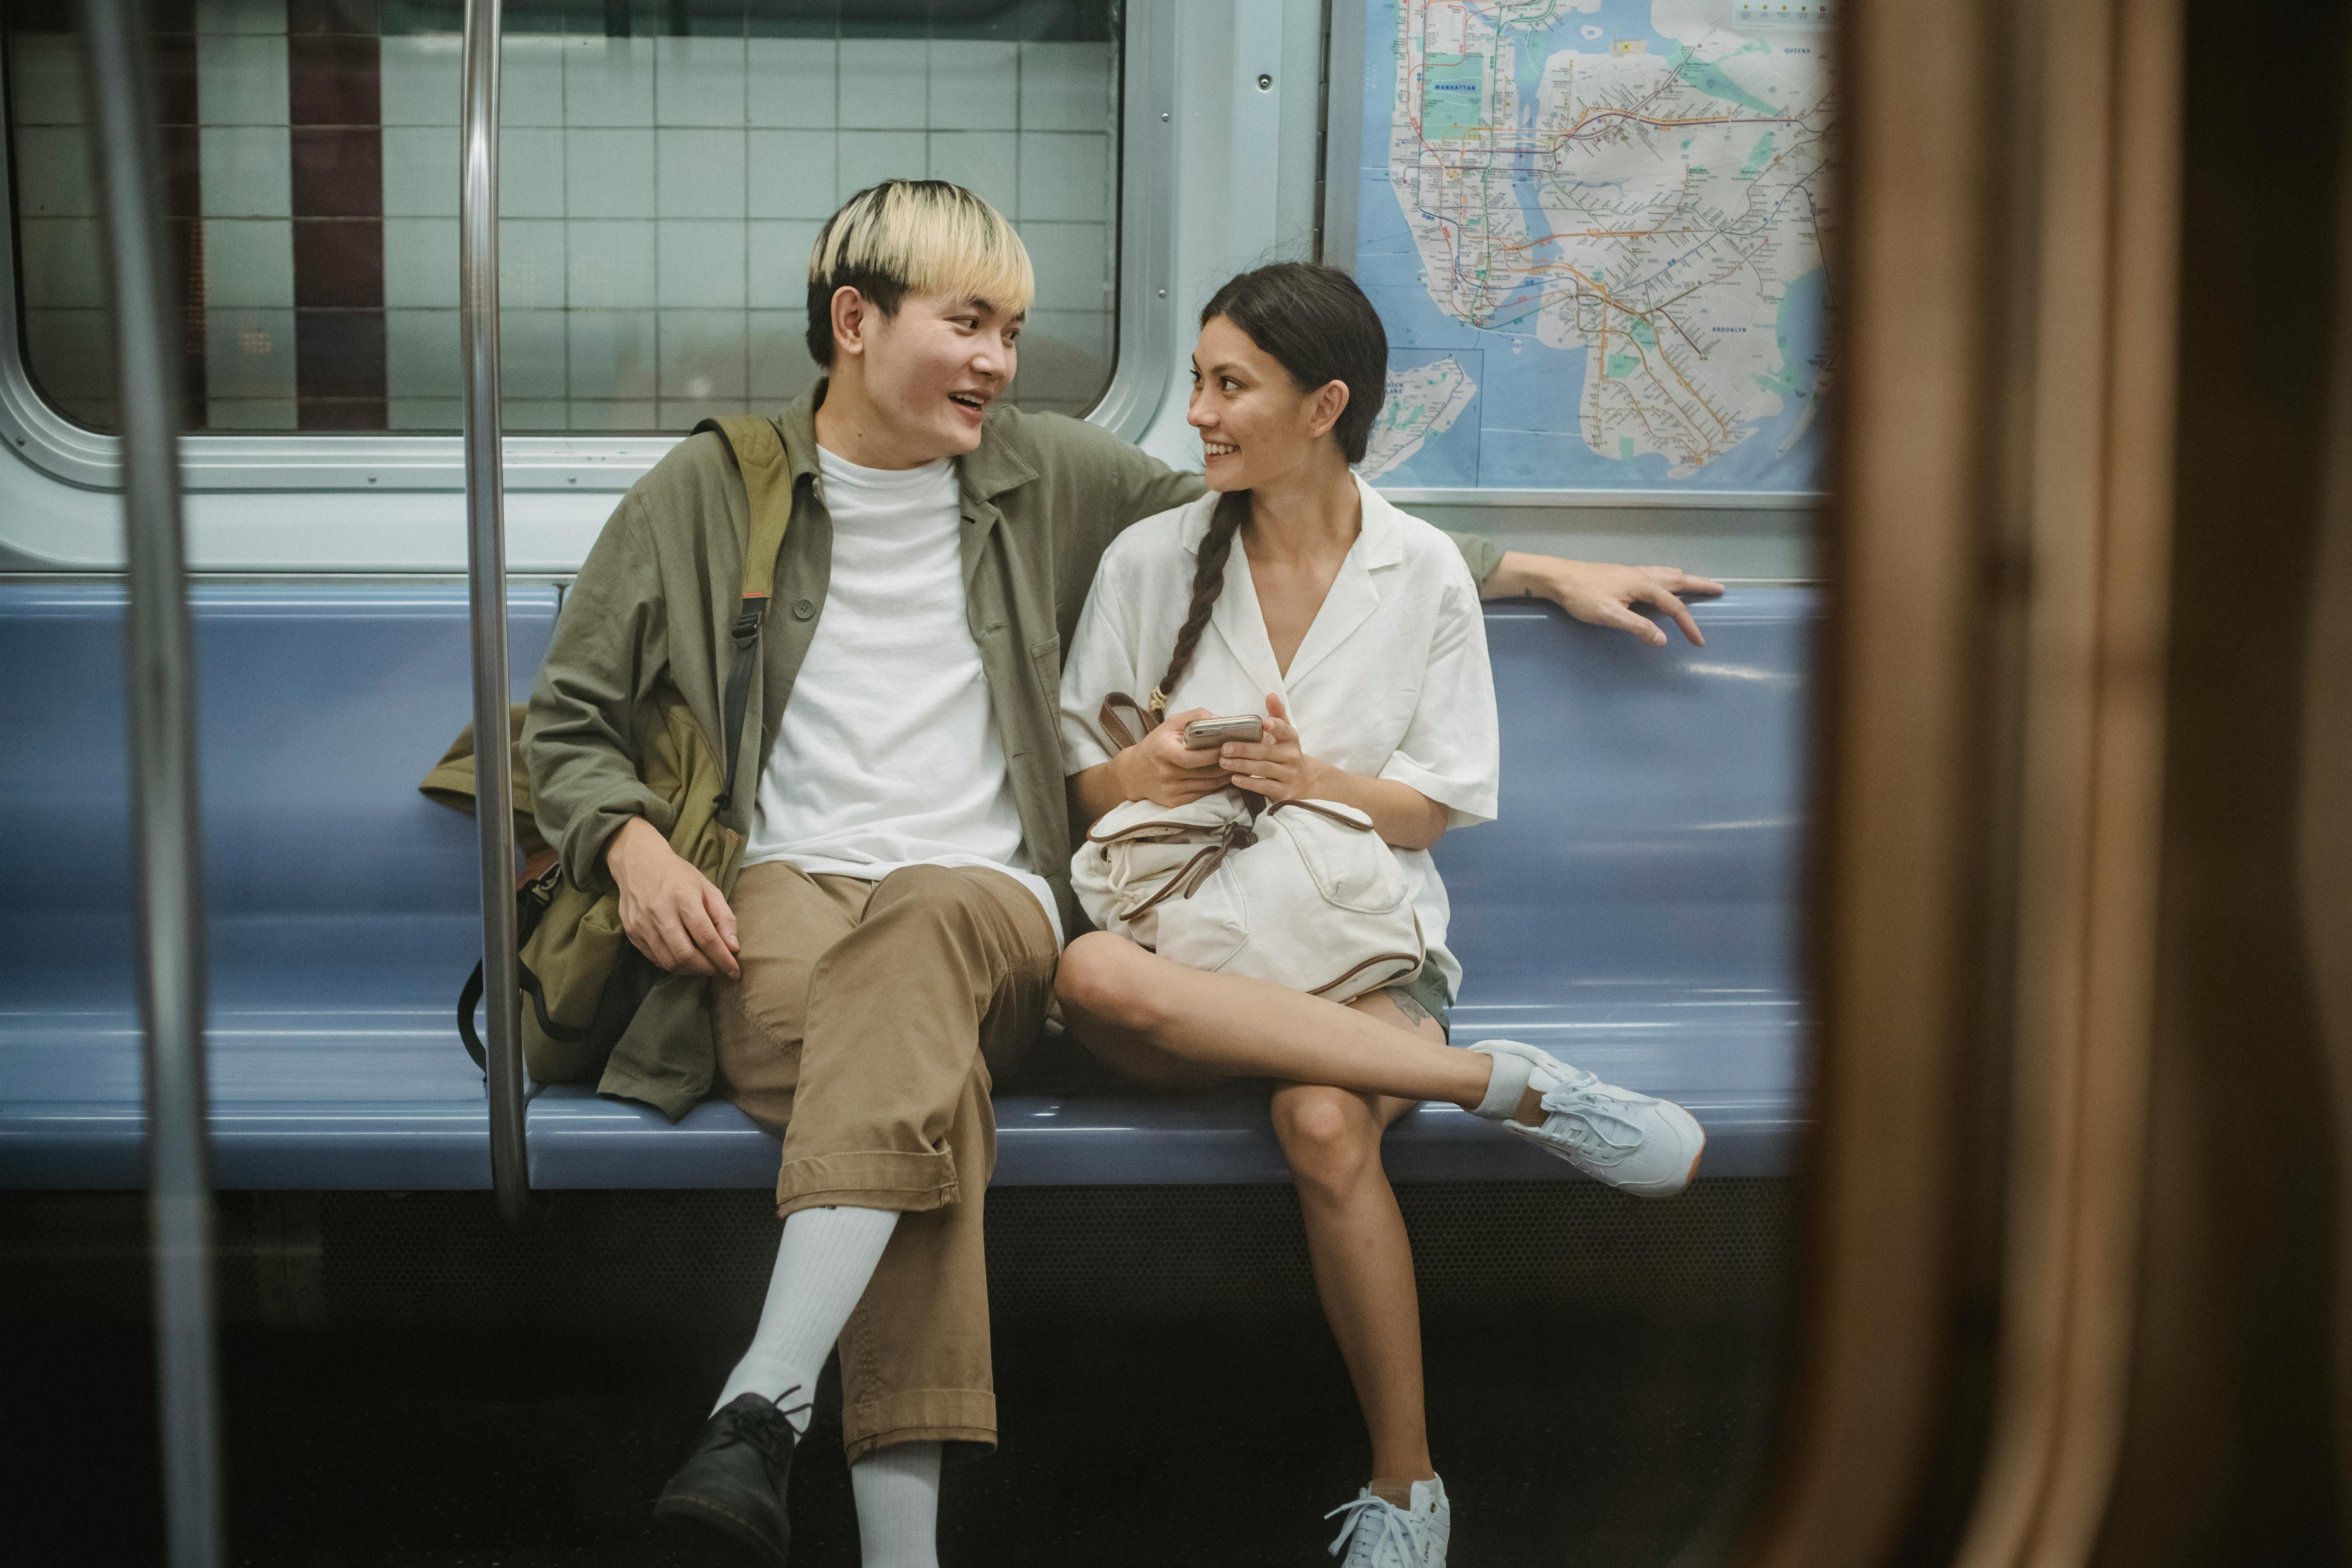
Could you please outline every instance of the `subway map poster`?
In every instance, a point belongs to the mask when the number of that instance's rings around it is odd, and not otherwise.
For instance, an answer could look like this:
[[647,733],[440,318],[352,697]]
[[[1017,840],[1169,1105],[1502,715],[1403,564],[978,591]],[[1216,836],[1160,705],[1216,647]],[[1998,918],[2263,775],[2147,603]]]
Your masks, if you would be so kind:
[[1743,0],[1369,0],[1355,270],[1391,334],[1389,395],[1361,471],[1385,487],[1805,494],[1820,488],[1834,245],[1830,140],[1837,110],[1832,59],[1834,4],[1767,5]]

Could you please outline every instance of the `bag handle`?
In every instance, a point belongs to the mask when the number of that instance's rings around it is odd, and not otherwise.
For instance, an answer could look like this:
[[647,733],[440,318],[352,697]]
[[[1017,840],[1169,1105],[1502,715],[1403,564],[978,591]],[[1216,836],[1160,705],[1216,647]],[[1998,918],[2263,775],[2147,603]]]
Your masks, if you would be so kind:
[[744,482],[750,520],[738,615],[730,629],[734,653],[724,693],[724,742],[727,748],[724,788],[714,804],[721,810],[730,806],[736,787],[752,675],[757,667],[760,635],[793,501],[791,477],[780,430],[772,419],[757,416],[731,416],[700,421],[690,434],[709,431],[719,436]]
[[[1149,707],[1125,692],[1113,692],[1105,699],[1098,712],[1098,723],[1105,735],[1113,741],[1118,750],[1123,751],[1138,744],[1142,735],[1148,734],[1164,722],[1164,713],[1157,707]],[[1133,732],[1118,715],[1120,710],[1132,711],[1138,718],[1138,729]]]
[[1209,842],[1168,877],[1151,896],[1120,915],[1123,921],[1134,921],[1171,897],[1190,900],[1231,854],[1255,845],[1256,837],[1246,822],[1236,821],[1226,824],[1216,838]]

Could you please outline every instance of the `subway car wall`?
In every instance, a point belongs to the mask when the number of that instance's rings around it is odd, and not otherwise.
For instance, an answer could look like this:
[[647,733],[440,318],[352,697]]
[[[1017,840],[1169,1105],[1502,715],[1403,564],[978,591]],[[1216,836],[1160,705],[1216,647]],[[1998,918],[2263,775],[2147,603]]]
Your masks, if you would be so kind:
[[[457,262],[461,7],[273,2],[158,6],[150,15],[181,331],[175,349],[204,799],[224,1531],[248,1561],[688,1561],[649,1511],[760,1317],[776,1253],[775,1139],[719,1100],[678,1125],[579,1085],[537,1089],[525,1120],[534,1209],[517,1229],[490,1206],[483,1092],[448,1013],[480,942],[470,825],[415,792],[469,710]],[[1444,847],[1458,942],[1490,954],[1454,1010],[1457,1040],[1507,1033],[1692,1107],[1709,1132],[1706,1176],[1679,1199],[1637,1201],[1441,1105],[1413,1113],[1385,1141],[1427,1337],[1426,1399],[1469,1549],[1527,1561],[1578,1542],[1664,1557],[1725,1520],[1768,1435],[1796,1235],[1790,1165],[1803,1115],[1796,964],[1818,484],[1675,486],[1660,457],[1513,486],[1459,467],[1489,426],[1438,391],[1435,431],[1398,424],[1370,464],[1408,511],[1546,556],[1672,561],[1731,587],[1692,606],[1706,643],[1656,650],[1532,600],[1497,603],[1486,626],[1510,750],[1504,835]],[[1183,415],[1197,311],[1223,276],[1272,259],[1327,258],[1355,272],[1404,218],[1328,197],[1376,165],[1405,25],[1463,25],[1419,4],[1358,19],[1318,5],[853,4],[503,7],[499,232],[512,693],[525,696],[582,562],[621,494],[701,417],[776,406],[809,390],[803,258],[842,200],[885,176],[940,178],[978,192],[1010,220],[1036,272],[1012,404],[1086,419],[1185,468],[1202,460]],[[121,1412],[126,1468],[156,1476],[122,678],[112,328],[74,9],[25,5],[5,17],[14,299],[0,521],[7,668],[43,678],[6,789],[53,827],[7,851],[5,1312],[47,1352],[11,1397],[67,1433],[96,1408]],[[945,1479],[937,1531],[947,1561],[1197,1561],[1153,1498],[1217,1495],[1242,1533],[1221,1562],[1292,1561],[1370,1472],[1348,1368],[1323,1320],[1301,1208],[1257,1088],[1170,1100],[1119,1089],[1066,1047],[1000,1088],[986,1260],[1002,1449]],[[790,1500],[797,1563],[849,1563],[862,1551],[838,1364],[826,1367]],[[98,1556],[160,1557],[163,1495],[148,1479],[77,1538]],[[1641,1414],[1637,1436],[1572,1434],[1555,1413],[1596,1394]],[[1536,1322],[1588,1347],[1531,1376],[1512,1340]],[[1493,110],[1540,120],[1533,56]],[[1583,350],[1508,336],[1571,384]],[[304,1437],[326,1399],[361,1436]],[[1527,41],[1595,52],[1569,21]],[[1717,767],[1706,737],[1735,737],[1740,768]],[[1400,348],[1396,386],[1439,356]],[[1588,443],[1570,394],[1558,441]]]
[[[140,345],[117,341],[127,165],[85,69],[106,0],[0,7],[9,330],[0,334],[0,1303],[20,1539],[105,1563],[2308,1563],[2344,1557],[2341,1154],[2347,1036],[2347,109],[2343,18],[2303,6],[1980,0],[1932,9],[1466,0],[160,0],[144,7],[152,209],[168,245],[171,321],[157,348],[177,430],[205,912],[209,1313],[157,1302],[127,576]],[[1431,857],[1464,978],[1398,996],[1452,1043],[1520,1041],[1551,1144],[1437,1098],[1402,1111],[1343,1183],[1268,1061],[1172,1089],[1126,1077],[1075,990],[1066,1027],[980,1068],[989,1167],[875,1233],[866,1206],[787,1202],[776,1132],[725,1084],[667,1110],[575,1080],[530,1083],[507,1147],[453,1013],[482,954],[484,854],[469,818],[418,792],[498,675],[476,680],[466,408],[496,400],[505,540],[505,689],[528,698],[610,585],[586,562],[625,497],[700,420],[780,413],[816,387],[808,266],[820,230],[857,192],[895,178],[961,187],[1034,276],[980,542],[939,552],[953,658],[1004,744],[1007,803],[1060,773],[1022,754],[1018,712],[1050,725],[1075,577],[1041,590],[1014,565],[1024,525],[1067,550],[1098,519],[1024,511],[1020,486],[1133,447],[1181,471],[1202,468],[1202,305],[1226,279],[1274,262],[1318,261],[1348,275],[1388,346],[1362,520],[1313,604],[1379,605],[1391,508],[1464,536],[1496,708],[1495,818],[1448,830]],[[866,601],[855,526],[796,511],[764,625],[803,710]],[[894,1405],[892,1314],[929,1312],[985,1353]],[[496,215],[468,204],[466,33],[499,58]],[[1278,618],[1264,500],[1205,637]],[[1663,1198],[1610,1163],[1693,1125],[1705,1156]],[[793,1455],[693,1533],[712,1455]],[[854,1037],[874,1061],[927,976],[873,987]],[[496,237],[494,323],[460,276],[461,229]],[[950,1278],[908,1274],[923,1240],[986,1213]],[[499,383],[470,377],[461,343],[495,324]],[[1396,658],[1400,612],[1330,669]],[[190,1388],[216,1388],[208,1425],[163,1435]],[[848,468],[801,492],[856,517]]]

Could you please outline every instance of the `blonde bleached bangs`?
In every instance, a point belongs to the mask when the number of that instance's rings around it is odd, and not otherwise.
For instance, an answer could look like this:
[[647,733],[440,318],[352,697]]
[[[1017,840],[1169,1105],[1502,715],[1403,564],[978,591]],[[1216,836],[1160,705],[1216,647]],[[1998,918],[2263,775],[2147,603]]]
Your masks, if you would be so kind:
[[1034,298],[1034,272],[1025,247],[1011,224],[989,203],[966,188],[943,181],[889,180],[856,193],[829,219],[811,254],[808,277],[809,349],[820,366],[832,361],[831,300],[840,287],[855,287],[886,314],[894,314],[907,295],[940,295],[958,300],[978,300],[1008,315],[1025,315]]

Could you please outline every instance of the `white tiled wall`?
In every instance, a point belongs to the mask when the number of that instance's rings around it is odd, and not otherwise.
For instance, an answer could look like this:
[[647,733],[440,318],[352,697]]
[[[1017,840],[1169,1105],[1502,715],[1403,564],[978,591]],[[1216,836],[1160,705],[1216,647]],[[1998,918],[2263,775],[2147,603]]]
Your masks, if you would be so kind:
[[[805,262],[821,224],[849,193],[887,176],[940,177],[971,186],[1017,221],[1041,283],[1017,393],[1029,405],[1082,410],[1098,395],[1110,367],[1114,197],[1111,49],[1102,45],[573,37],[509,38],[501,86],[501,269],[509,428],[682,428],[702,415],[792,396],[816,374],[804,349]],[[455,416],[457,38],[389,37],[383,44],[388,391],[395,427],[447,427]]]
[[16,281],[24,300],[24,348],[41,390],[70,417],[97,426],[113,424],[113,332],[103,307],[103,273],[99,266],[98,202],[89,180],[89,142],[82,130],[82,81],[72,39],[59,36],[20,36],[9,50],[9,110],[15,122],[11,151],[16,169]]
[[36,125],[79,124],[81,118],[80,63],[70,37],[58,34],[21,33],[12,39],[9,82],[11,114],[17,123]]
[[198,131],[205,256],[206,423],[211,429],[291,429],[297,424],[288,54],[286,0],[200,0],[195,8]]
[[98,220],[88,217],[25,217],[19,226],[22,249],[20,278],[25,300],[38,302],[41,309],[96,309],[104,306],[104,279]]
[[215,308],[207,312],[207,388],[212,416],[257,415],[254,410],[223,409],[222,404],[258,400],[286,404],[285,427],[292,428],[296,382],[294,311],[289,308]]
[[69,37],[29,35],[15,39],[8,61],[18,230],[17,268],[25,310],[24,340],[44,392],[73,417],[98,424],[111,424],[110,340],[98,294],[102,280],[89,264],[100,241],[87,170],[79,61]]
[[[706,413],[784,400],[816,374],[804,348],[805,262],[821,224],[850,193],[887,176],[936,176],[972,187],[1016,220],[1040,283],[1014,395],[1025,405],[1083,411],[1108,381],[1113,341],[1115,52],[1108,45],[904,39],[512,37],[504,42],[500,194],[505,412],[509,429],[680,429]],[[201,0],[196,11],[210,421],[215,428],[291,428],[296,419],[285,0]],[[387,389],[395,429],[457,426],[457,229],[459,38],[454,33],[381,41]],[[26,37],[9,58],[26,331],[46,391],[66,402],[106,397],[110,351],[100,309],[77,69],[69,40]]]
[[285,0],[196,0],[194,10],[195,26],[200,33],[222,35],[284,34],[286,27]]
[[196,48],[199,122],[208,126],[285,126],[288,121],[288,52],[281,2],[277,37],[198,33]]
[[204,127],[198,130],[202,208],[209,218],[288,217],[291,214],[289,140],[285,125],[272,126]]

